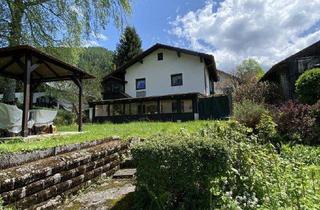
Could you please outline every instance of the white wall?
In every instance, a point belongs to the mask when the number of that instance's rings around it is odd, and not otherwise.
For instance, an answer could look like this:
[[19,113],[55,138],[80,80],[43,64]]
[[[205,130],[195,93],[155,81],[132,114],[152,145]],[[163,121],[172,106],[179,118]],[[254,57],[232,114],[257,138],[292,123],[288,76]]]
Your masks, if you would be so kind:
[[[175,94],[197,92],[208,95],[210,93],[209,82],[209,77],[207,74],[207,91],[205,88],[205,73],[206,70],[204,62],[201,63],[199,57],[181,53],[181,57],[178,57],[177,52],[164,49],[158,49],[143,59],[143,63],[138,62],[129,67],[126,71],[125,79],[127,82],[125,86],[125,92],[132,97],[136,97],[136,79],[142,78],[146,78],[146,96],[158,96],[171,94]],[[171,75],[181,73],[183,74],[183,86],[171,86]],[[158,61],[157,53],[163,52],[163,60]]]

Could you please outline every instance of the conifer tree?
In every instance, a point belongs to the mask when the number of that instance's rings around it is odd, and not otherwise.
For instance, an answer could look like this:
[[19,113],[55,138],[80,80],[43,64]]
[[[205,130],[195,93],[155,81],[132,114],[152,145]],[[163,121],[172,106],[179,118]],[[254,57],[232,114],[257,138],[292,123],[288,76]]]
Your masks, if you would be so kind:
[[142,51],[141,44],[141,40],[134,27],[128,27],[130,26],[126,27],[118,45],[115,53],[113,58],[113,62],[114,64],[117,68],[121,66],[130,60],[135,56],[141,53]]

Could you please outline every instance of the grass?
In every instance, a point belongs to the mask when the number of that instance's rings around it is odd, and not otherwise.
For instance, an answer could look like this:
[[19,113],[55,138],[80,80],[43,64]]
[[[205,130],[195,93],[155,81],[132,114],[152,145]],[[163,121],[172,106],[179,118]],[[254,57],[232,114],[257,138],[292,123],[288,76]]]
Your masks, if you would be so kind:
[[[0,144],[0,154],[8,153],[21,152],[31,151],[35,150],[51,148],[57,146],[66,145],[76,143],[82,143],[82,142],[98,140],[113,136],[118,136],[123,139],[127,139],[130,137],[138,137],[145,138],[152,135],[156,135],[158,133],[178,133],[181,129],[185,129],[192,133],[197,131],[203,127],[206,124],[210,123],[210,121],[191,121],[189,122],[184,122],[180,123],[172,122],[134,122],[122,124],[114,124],[110,123],[98,124],[84,124],[84,133],[74,135],[62,136],[56,136],[29,140],[25,141],[22,139],[18,139],[1,143]],[[77,131],[77,125],[72,125],[70,126],[58,126],[58,131],[62,132],[67,131]]]

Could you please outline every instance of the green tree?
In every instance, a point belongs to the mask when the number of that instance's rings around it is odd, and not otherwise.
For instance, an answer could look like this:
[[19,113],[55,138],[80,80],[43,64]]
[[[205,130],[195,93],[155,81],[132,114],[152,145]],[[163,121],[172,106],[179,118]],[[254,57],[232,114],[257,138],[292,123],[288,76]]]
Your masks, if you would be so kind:
[[319,99],[320,101],[320,68],[315,68],[305,72],[300,76],[296,82],[296,91],[301,102],[309,104],[315,104]]
[[[60,46],[58,45],[80,46],[81,40],[88,37],[93,33],[97,33],[100,29],[104,29],[111,18],[117,26],[121,25],[123,21],[123,15],[130,12],[130,0],[40,0],[0,0],[0,46],[13,46],[21,44],[30,44],[37,47],[44,46]],[[4,98],[6,100],[14,100],[15,82],[9,79],[6,83]]]
[[117,48],[113,58],[113,62],[117,68],[121,66],[130,60],[135,56],[142,52],[141,45],[141,40],[134,27],[126,27],[124,32],[121,37],[120,42],[117,46]]
[[251,82],[252,81],[256,82],[257,81],[263,76],[264,72],[264,71],[257,61],[253,59],[249,58],[249,59],[242,61],[243,62],[239,65],[237,67],[236,75],[240,80],[243,83]]
[[[87,80],[83,80],[84,90],[84,98],[86,101],[99,100],[101,97],[101,82],[104,75],[111,71],[112,67],[112,59],[113,53],[105,48],[100,47],[72,48],[61,47],[57,48],[50,49],[51,53],[52,52],[58,51],[57,57],[63,60],[68,60],[72,54],[78,54],[72,60],[74,65],[78,67],[95,76],[95,79]],[[65,100],[71,103],[75,112],[78,113],[78,87],[73,84],[73,82],[57,82],[55,83],[51,83],[50,86],[45,86],[46,94],[55,98]]]

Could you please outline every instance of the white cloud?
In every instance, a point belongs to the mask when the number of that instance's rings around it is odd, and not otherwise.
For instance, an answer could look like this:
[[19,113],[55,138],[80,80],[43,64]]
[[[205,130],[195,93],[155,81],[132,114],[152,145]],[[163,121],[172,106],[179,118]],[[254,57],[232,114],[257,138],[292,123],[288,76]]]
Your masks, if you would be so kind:
[[226,0],[219,4],[209,1],[207,1],[204,7],[195,11],[188,12],[182,16],[177,16],[175,21],[171,22],[172,27],[170,32],[179,38],[188,42],[190,48],[203,51],[214,54],[219,68],[227,71],[231,71],[244,59],[251,57],[257,59],[266,70],[273,64],[303,48],[319,40],[320,28],[316,26],[320,24],[320,0]]
[[82,42],[82,46],[85,47],[93,47],[100,46],[98,42],[95,40],[83,40]]
[[107,39],[109,38],[105,35],[101,33],[93,32],[91,34],[92,37],[98,40],[105,41],[109,40]]

